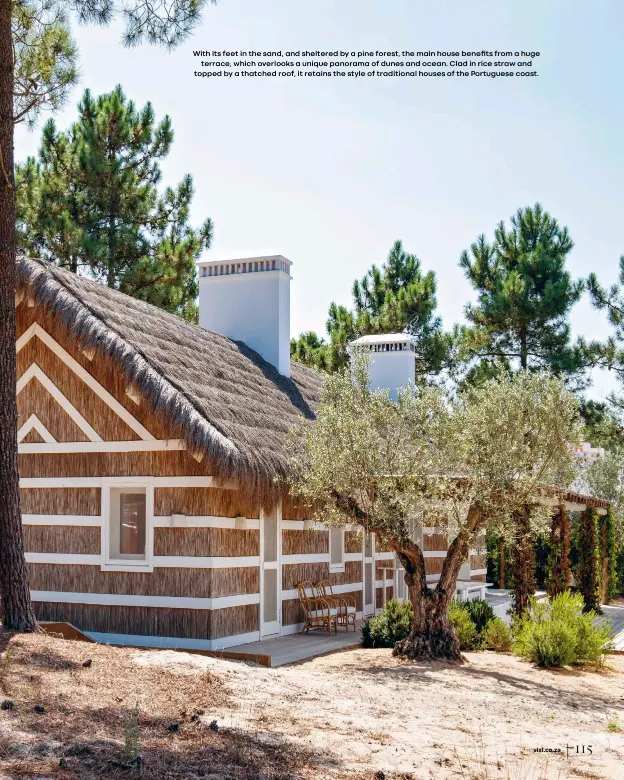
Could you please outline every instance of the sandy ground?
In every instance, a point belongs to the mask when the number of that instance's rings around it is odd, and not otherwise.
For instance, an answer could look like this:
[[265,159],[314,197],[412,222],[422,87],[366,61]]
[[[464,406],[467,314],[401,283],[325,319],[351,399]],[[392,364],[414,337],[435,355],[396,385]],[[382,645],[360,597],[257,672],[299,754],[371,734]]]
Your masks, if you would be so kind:
[[[268,741],[279,735],[294,746],[311,749],[315,755],[325,756],[326,778],[343,769],[379,771],[394,777],[403,773],[416,778],[519,778],[624,778],[624,734],[614,730],[617,722],[624,728],[624,656],[611,656],[608,668],[599,672],[578,670],[544,671],[514,657],[486,652],[467,654],[465,665],[403,663],[393,658],[390,651],[358,649],[319,658],[291,667],[272,669],[187,655],[188,665],[213,668],[232,694],[232,702],[219,710],[220,722],[242,728]],[[135,662],[143,664],[182,663],[179,654],[161,651],[138,655]]]
[[[573,778],[619,780],[624,777],[624,673],[624,656],[612,656],[604,670],[540,670],[511,656],[484,652],[467,654],[465,664],[416,664],[397,661],[388,650],[352,650],[277,669],[194,654],[109,647],[45,636],[0,634],[0,780],[120,780],[140,775],[155,780],[377,780],[537,780]],[[143,771],[127,766],[125,743],[129,713],[139,712]]]

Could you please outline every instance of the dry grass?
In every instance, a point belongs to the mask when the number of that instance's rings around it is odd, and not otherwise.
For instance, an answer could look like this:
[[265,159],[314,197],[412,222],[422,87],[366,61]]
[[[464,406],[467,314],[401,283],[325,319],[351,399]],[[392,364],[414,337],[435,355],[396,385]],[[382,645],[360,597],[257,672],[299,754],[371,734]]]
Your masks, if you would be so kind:
[[[155,780],[162,778],[249,778],[280,780],[326,776],[306,752],[286,745],[281,738],[267,740],[242,728],[210,728],[228,702],[228,690],[214,673],[201,667],[140,665],[135,662],[140,650],[68,641],[41,633],[34,635],[0,634],[2,700],[13,702],[13,708],[0,710],[0,777],[76,779],[148,777]],[[134,744],[137,736],[140,747],[140,766],[131,764],[128,744]],[[33,710],[43,706],[44,713]]]

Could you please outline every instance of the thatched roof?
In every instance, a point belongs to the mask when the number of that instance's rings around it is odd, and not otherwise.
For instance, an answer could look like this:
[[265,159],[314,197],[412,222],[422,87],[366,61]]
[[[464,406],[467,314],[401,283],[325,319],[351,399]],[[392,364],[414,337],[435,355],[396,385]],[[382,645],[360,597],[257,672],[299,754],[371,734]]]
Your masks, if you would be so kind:
[[207,454],[215,476],[246,478],[249,487],[266,487],[275,477],[288,473],[288,456],[285,445],[288,432],[298,417],[314,419],[314,407],[320,396],[322,378],[316,371],[292,362],[290,380],[246,345],[189,323],[154,306],[39,260],[20,258],[17,265],[18,289],[31,297],[68,330],[81,346],[94,349],[101,357],[114,359],[129,383],[137,386],[152,409],[179,428],[190,450]]

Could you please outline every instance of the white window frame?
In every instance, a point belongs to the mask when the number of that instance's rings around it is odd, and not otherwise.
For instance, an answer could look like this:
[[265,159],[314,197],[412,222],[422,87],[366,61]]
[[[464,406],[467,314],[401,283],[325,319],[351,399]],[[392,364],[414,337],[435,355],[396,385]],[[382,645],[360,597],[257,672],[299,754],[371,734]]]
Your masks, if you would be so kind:
[[[330,527],[328,535],[329,568],[329,573],[340,573],[345,571],[345,529],[338,527]],[[332,532],[340,534],[341,546],[341,563],[332,563],[332,540],[331,538]]]
[[[102,524],[101,547],[101,571],[153,572],[154,527],[154,483],[152,478],[113,478],[102,478],[101,495],[101,514]],[[141,560],[114,559],[110,557],[110,489],[122,489],[124,488],[144,488],[146,497],[146,525],[145,558]]]

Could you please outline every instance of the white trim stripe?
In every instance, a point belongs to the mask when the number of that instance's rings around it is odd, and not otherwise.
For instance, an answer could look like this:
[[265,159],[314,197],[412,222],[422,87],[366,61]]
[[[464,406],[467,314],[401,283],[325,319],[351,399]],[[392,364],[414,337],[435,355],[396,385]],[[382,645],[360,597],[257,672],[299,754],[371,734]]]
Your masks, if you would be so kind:
[[[141,562],[134,564],[127,564],[116,560],[107,565],[111,570],[126,571],[149,571],[153,568],[217,569],[242,568],[251,568],[259,566],[259,556],[154,556],[152,562]],[[102,555],[38,552],[25,552],[25,558],[27,563],[36,563],[66,565],[90,565],[101,566],[103,561]]]
[[160,607],[183,609],[212,610],[236,606],[259,604],[259,594],[247,594],[210,598],[177,597],[161,596],[150,596],[134,594],[119,594],[39,591],[31,590],[31,597],[33,601],[53,603],[63,603],[111,606]]
[[19,444],[18,450],[20,454],[48,454],[71,453],[119,453],[186,450],[186,444],[181,440],[159,440],[147,441],[143,440],[117,441],[62,442],[51,441],[42,445],[42,443]]
[[[237,519],[233,518],[213,516],[182,516],[181,526],[173,525],[171,516],[154,516],[154,528],[184,527],[189,528],[210,528],[233,529],[237,529]],[[242,530],[259,530],[259,519],[246,519],[244,521],[245,528]]]
[[85,526],[100,527],[102,523],[101,515],[95,515],[91,516],[85,515],[46,515],[22,514],[22,521],[24,525],[64,526]]
[[310,553],[306,554],[300,554],[282,555],[281,560],[283,565],[290,565],[304,563],[330,563],[330,558],[329,553]]
[[18,446],[23,440],[33,429],[38,432],[46,444],[56,443],[56,440],[41,421],[39,419],[36,414],[33,413],[18,431],[17,436]]
[[19,395],[20,393],[32,379],[37,379],[41,384],[70,417],[83,432],[91,442],[102,441],[102,438],[59,389],[47,376],[37,364],[33,363],[29,367],[21,376],[17,382],[16,387],[16,394]]
[[59,344],[37,323],[33,323],[27,330],[16,342],[16,352],[18,352],[29,342],[32,337],[36,336],[48,347],[86,384],[133,430],[144,440],[153,440],[155,437],[137,420],[128,412],[124,406],[120,403]]
[[155,568],[195,568],[210,569],[237,568],[258,567],[260,563],[259,556],[241,556],[237,557],[225,556],[196,557],[192,556],[155,556],[153,560],[153,564]]
[[98,643],[126,646],[183,650],[221,650],[233,646],[255,642],[259,641],[260,636],[258,631],[210,640],[123,634],[117,634],[85,631],[84,633]]
[[[43,488],[100,487],[104,484],[122,485],[125,478],[93,477],[36,477],[32,478],[20,478],[20,488]],[[132,478],[134,481],[151,480],[155,488],[179,487],[214,487],[226,489],[236,489],[236,483],[232,480],[221,480],[210,476],[202,477],[156,477],[143,476]]]
[[[362,590],[362,582],[354,582],[352,583],[345,583],[337,585],[333,585],[332,588],[334,595],[337,595],[345,593],[354,593]],[[281,596],[282,600],[291,600],[299,598],[297,589],[283,590]]]

